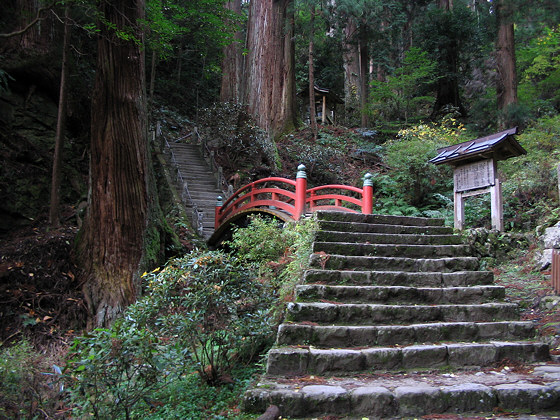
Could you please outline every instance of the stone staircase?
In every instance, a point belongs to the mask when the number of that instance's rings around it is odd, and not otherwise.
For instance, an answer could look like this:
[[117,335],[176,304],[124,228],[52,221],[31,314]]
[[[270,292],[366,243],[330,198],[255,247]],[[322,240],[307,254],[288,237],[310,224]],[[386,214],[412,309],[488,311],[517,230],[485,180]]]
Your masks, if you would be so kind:
[[[187,212],[191,217],[194,226],[195,224],[194,218],[200,217],[202,224],[202,235],[206,240],[211,236],[214,231],[214,222],[215,208],[218,196],[223,196],[223,192],[217,186],[217,178],[202,155],[199,146],[195,144],[177,143],[170,143],[169,147],[173,153],[174,163],[188,189],[188,194],[178,180],[177,188],[183,196],[187,195],[183,200],[186,204]],[[195,206],[197,211],[202,214],[200,216],[193,211]]]
[[305,273],[302,285],[297,286],[295,302],[288,304],[285,320],[278,330],[276,346],[269,352],[266,373],[258,384],[246,393],[243,405],[247,412],[263,413],[269,405],[278,405],[283,417],[342,416],[338,418],[402,418],[439,413],[481,413],[495,410],[540,412],[560,409],[560,366],[551,365],[548,345],[533,340],[535,332],[531,322],[519,321],[516,305],[504,301],[504,288],[493,284],[492,272],[478,271],[478,259],[468,256],[469,251],[442,221],[435,219],[328,212],[318,212],[319,228],[314,243],[310,269]]

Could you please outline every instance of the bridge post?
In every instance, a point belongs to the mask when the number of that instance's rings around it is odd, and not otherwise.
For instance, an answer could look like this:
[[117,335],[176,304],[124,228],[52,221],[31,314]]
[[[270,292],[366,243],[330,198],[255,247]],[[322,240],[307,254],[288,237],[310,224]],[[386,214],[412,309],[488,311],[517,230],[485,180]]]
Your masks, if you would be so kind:
[[220,223],[219,218],[220,220],[220,212],[222,208],[223,204],[223,200],[222,196],[218,196],[215,208],[215,224],[214,228],[216,229],[219,227]]
[[367,172],[364,176],[363,190],[362,197],[362,214],[372,214],[373,210],[373,187],[372,174]]
[[305,211],[306,198],[307,192],[307,178],[305,169],[307,168],[301,163],[298,167],[298,171],[296,175],[295,200],[294,219],[298,221]]

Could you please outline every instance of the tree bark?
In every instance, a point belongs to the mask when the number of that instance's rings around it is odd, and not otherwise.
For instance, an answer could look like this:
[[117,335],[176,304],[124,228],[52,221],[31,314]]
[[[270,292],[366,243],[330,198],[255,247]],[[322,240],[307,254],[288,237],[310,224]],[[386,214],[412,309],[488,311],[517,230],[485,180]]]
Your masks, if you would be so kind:
[[369,121],[368,113],[366,111],[369,93],[369,55],[367,38],[363,32],[360,38],[359,50],[360,60],[360,94],[361,116],[361,127],[368,127]]
[[154,98],[155,82],[155,78],[157,59],[157,53],[155,49],[153,49],[152,52],[150,71],[149,97],[150,104],[152,102]]
[[[242,103],[241,87],[242,79],[241,80],[243,60],[241,47],[243,35],[241,31],[236,31],[233,42],[224,48],[223,52],[222,69],[222,80],[220,94],[220,101],[225,102]],[[241,0],[234,0],[226,3],[225,8],[239,15],[241,14]]]
[[[309,75],[309,100],[310,122],[313,137],[313,141],[316,141],[318,132],[317,125],[317,120],[315,102],[315,95],[314,88],[315,84],[314,77],[314,29],[315,7],[316,6],[312,5],[310,11],[310,24],[309,47],[308,53],[309,69],[308,67]],[[325,118],[324,114],[322,118]]]
[[357,44],[355,41],[355,35],[357,30],[356,25],[353,19],[348,19],[345,28],[344,26],[343,50],[344,76],[345,110],[347,119],[352,117],[360,103],[360,77],[359,79],[360,69],[359,62],[360,62]]
[[[505,111],[509,105],[518,104],[517,91],[516,58],[515,53],[514,25],[512,21],[512,17],[513,11],[507,0],[498,0],[496,7],[496,14],[498,27],[498,31],[496,43],[497,72],[498,76],[496,93],[498,110]],[[500,129],[505,129],[508,124],[507,118],[503,115],[499,118],[498,125]]]
[[67,82],[70,29],[70,6],[66,5],[65,8],[64,25],[63,48],[59,95],[59,99],[56,130],[55,137],[55,146],[52,171],[49,216],[49,222],[53,228],[59,227],[60,223],[60,196],[61,174],[65,131],[66,113]]
[[[88,210],[77,248],[77,255],[83,271],[84,283],[84,295],[90,314],[90,326],[108,326],[124,308],[135,300],[139,292],[139,272],[149,234],[153,228],[152,213],[155,209],[153,185],[150,181],[145,91],[145,60],[142,46],[133,41],[120,39],[107,25],[101,25],[98,46],[97,72],[92,101],[90,177],[90,190],[88,200]],[[142,42],[142,31],[135,23],[144,16],[144,0],[113,0],[100,3],[99,10],[106,20],[120,30],[129,29]],[[150,241],[157,239],[157,235],[152,235]]]
[[253,116],[259,126],[274,137],[294,129],[297,124],[296,115],[295,90],[295,64],[294,49],[292,0],[251,1],[248,26],[247,43],[248,50],[247,63],[246,99],[249,114]]

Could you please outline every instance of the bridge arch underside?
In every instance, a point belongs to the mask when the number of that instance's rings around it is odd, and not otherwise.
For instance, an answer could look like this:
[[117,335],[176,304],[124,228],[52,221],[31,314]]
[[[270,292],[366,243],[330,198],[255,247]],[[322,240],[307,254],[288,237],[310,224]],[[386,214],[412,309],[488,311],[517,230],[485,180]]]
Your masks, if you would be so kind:
[[276,219],[279,221],[284,222],[294,221],[294,219],[288,214],[282,211],[269,208],[250,208],[235,214],[226,220],[219,226],[208,240],[208,245],[213,248],[220,248],[223,244],[223,242],[231,239],[233,231],[235,227],[247,227],[250,221],[250,216],[255,215],[261,215],[265,217]]

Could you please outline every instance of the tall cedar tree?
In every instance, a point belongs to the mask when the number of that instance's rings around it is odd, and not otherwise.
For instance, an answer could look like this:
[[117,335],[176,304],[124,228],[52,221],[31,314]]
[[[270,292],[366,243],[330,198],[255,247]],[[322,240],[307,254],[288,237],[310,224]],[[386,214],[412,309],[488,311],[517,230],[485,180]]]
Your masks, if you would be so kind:
[[[157,201],[153,185],[150,181],[145,93],[145,64],[142,46],[142,30],[136,23],[144,17],[144,0],[108,0],[99,3],[99,12],[104,21],[100,26],[96,80],[92,100],[90,181],[88,210],[77,248],[84,279],[84,295],[90,315],[90,326],[108,326],[122,310],[136,299],[139,291],[139,272],[144,256],[147,233],[153,231],[153,219]],[[158,235],[152,235],[153,241],[157,242]],[[118,37],[116,31],[122,31]]]
[[[496,2],[496,14],[498,30],[496,44],[497,60],[497,90],[496,88],[498,110],[505,111],[507,107],[518,103],[517,94],[517,82],[516,65],[515,48],[513,14],[513,8],[509,0],[500,0]],[[508,123],[504,117],[501,117],[498,122],[499,129],[505,129]]]
[[246,101],[249,113],[254,117],[258,125],[274,137],[291,130],[297,125],[296,116],[295,85],[295,50],[292,0],[268,0],[266,1],[251,1],[248,24],[247,45],[248,52],[246,74]]
[[[309,95],[310,125],[312,130],[313,140],[317,140],[318,131],[316,114],[315,93],[314,88],[315,84],[314,71],[314,40],[315,32],[314,23],[316,10],[315,9],[315,4],[310,4],[310,20],[309,24],[310,28],[309,40],[308,61],[309,85],[308,83]],[[324,114],[322,118],[325,118]]]
[[[234,41],[228,45],[224,47],[223,51],[222,70],[222,78],[220,94],[220,101],[225,102],[242,103],[242,84],[241,80],[243,59],[242,50],[243,42],[242,44],[243,35],[241,30],[237,30],[234,35]],[[230,10],[237,15],[241,15],[242,5],[241,0],[228,1],[225,5],[226,9]]]

